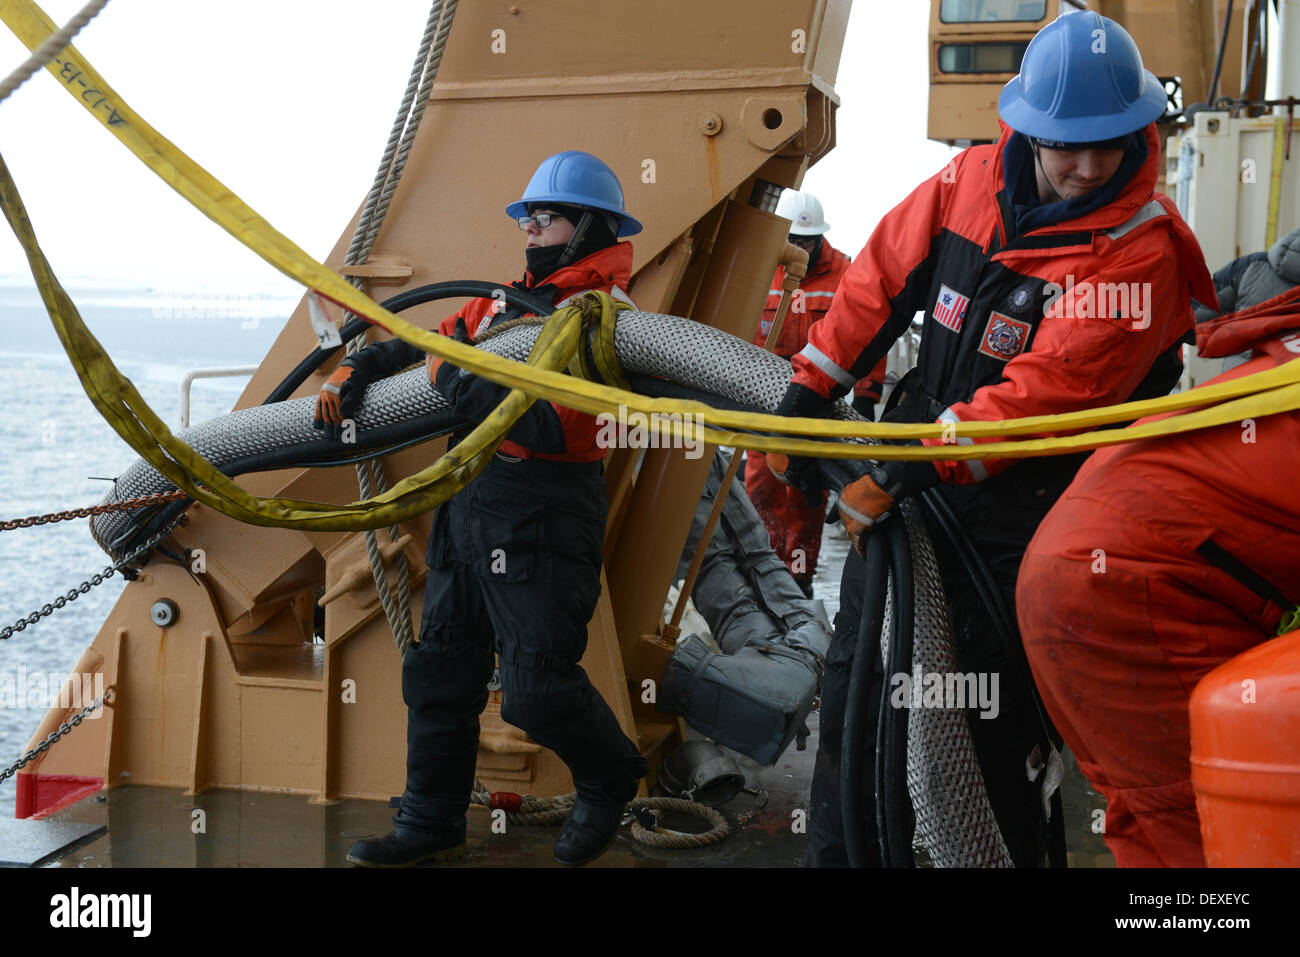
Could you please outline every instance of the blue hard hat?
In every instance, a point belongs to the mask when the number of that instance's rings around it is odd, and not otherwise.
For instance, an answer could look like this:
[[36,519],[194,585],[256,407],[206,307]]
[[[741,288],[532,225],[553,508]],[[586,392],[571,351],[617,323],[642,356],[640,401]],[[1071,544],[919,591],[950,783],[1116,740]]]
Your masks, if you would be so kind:
[[1004,86],[998,102],[999,114],[1011,128],[1030,137],[1067,143],[1089,143],[1111,140],[1144,128],[1165,112],[1168,97],[1160,80],[1143,66],[1139,49],[1121,25],[1093,11],[1065,14],[1040,30],[1030,43],[1023,58],[1020,73]]
[[625,212],[623,192],[618,178],[604,162],[589,153],[571,150],[552,155],[541,162],[519,200],[506,207],[506,213],[514,219],[527,215],[527,205],[553,203],[581,206],[606,211],[619,219],[619,239],[634,235],[642,230],[642,224]]

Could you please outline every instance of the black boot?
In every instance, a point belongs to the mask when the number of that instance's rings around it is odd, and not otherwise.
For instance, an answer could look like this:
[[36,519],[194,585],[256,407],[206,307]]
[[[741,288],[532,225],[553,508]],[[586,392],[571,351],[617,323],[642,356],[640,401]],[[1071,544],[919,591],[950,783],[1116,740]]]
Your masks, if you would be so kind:
[[629,785],[613,796],[606,795],[599,798],[584,797],[580,792],[554,847],[555,858],[560,863],[573,866],[581,866],[594,860],[607,850],[617,835],[625,806],[636,794],[639,779],[632,779]]
[[581,866],[599,857],[612,843],[617,834],[621,821],[623,806],[607,799],[600,803],[579,797],[566,821],[554,847],[555,859],[560,863],[573,866]]
[[463,859],[467,842],[464,821],[457,826],[452,825],[428,831],[397,826],[386,836],[358,841],[351,847],[346,859],[351,863],[366,867],[405,867],[428,861],[446,861]]

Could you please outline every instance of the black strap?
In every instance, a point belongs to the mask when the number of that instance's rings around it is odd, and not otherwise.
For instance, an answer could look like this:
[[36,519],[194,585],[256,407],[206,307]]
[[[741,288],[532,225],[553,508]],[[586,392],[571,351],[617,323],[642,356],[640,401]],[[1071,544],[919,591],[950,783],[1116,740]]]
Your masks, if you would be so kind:
[[544,653],[525,648],[512,646],[498,648],[500,663],[529,670],[564,673],[572,669],[577,664],[572,659],[551,653]]
[[[933,422],[948,408],[928,394],[922,382],[919,367],[913,367],[898,382],[891,393],[884,412],[881,417],[881,421],[914,421]],[[902,420],[897,417],[885,418],[890,412],[901,406],[908,417]]]
[[1275,604],[1281,609],[1286,610],[1297,607],[1299,603],[1287,597],[1278,587],[1245,564],[1209,538],[1200,545],[1196,551],[1211,564],[1227,574],[1260,597]]

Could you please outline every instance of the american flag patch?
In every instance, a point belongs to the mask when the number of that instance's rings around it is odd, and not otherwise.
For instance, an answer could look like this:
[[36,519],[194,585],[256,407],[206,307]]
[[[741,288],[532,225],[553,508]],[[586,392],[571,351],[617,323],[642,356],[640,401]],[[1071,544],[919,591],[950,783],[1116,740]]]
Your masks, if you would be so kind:
[[960,331],[970,299],[943,284],[934,308],[933,316],[942,325],[955,332]]

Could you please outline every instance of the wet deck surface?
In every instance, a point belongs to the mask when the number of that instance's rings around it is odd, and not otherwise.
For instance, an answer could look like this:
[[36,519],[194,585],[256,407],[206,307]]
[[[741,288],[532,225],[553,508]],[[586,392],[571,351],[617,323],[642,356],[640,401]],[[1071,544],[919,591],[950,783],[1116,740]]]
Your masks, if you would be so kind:
[[[193,797],[173,788],[119,787],[84,800],[48,818],[108,827],[101,836],[43,865],[49,867],[351,867],[344,858],[353,841],[388,833],[392,811],[382,802],[347,800],[322,807],[299,795],[211,790]],[[736,755],[749,785],[767,791],[767,806],[759,808],[757,798],[744,792],[720,809],[732,827],[732,833],[718,844],[701,849],[673,850],[649,847],[634,840],[625,826],[608,852],[588,867],[797,867],[803,864],[807,838],[794,824],[808,805],[808,790],[817,740],[816,713],[808,721],[813,734],[804,753],[791,748],[774,767],[763,767]],[[438,867],[559,867],[551,848],[560,828],[509,824],[504,834],[492,833],[490,814],[483,808],[470,808],[468,854],[463,861]],[[1065,789],[1066,828],[1071,867],[1114,866],[1100,835],[1091,829],[1102,804],[1069,760]],[[675,818],[663,823],[680,830],[693,830],[691,821]]]

